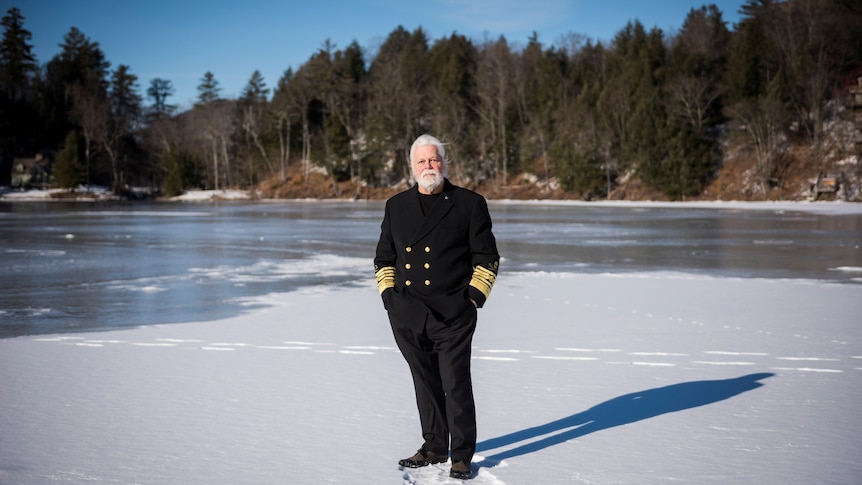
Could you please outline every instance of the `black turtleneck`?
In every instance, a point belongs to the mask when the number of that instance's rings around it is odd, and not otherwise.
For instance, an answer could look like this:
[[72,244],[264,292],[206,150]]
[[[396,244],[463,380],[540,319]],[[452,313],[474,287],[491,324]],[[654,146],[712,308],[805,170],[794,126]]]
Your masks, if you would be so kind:
[[432,194],[425,194],[419,193],[419,197],[420,205],[423,211],[423,215],[427,215],[430,211],[432,207],[439,197],[440,193]]

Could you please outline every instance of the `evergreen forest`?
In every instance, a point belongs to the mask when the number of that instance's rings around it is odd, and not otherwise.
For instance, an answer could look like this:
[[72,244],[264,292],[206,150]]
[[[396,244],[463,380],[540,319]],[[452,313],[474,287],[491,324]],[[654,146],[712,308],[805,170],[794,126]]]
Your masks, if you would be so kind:
[[432,41],[420,27],[412,32],[397,26],[372,54],[356,42],[341,48],[322,38],[320,48],[303,64],[272,81],[253,71],[238,99],[222,98],[216,75],[202,72],[195,105],[181,112],[172,102],[171,79],[138,79],[132,66],[106,59],[97,40],[71,26],[58,54],[47,61],[34,58],[27,22],[20,8],[10,8],[2,19],[3,33],[0,49],[0,185],[9,185],[13,159],[41,154],[51,162],[52,185],[72,189],[94,185],[109,187],[116,196],[130,196],[135,188],[148,188],[151,194],[170,196],[192,189],[253,189],[264,196],[381,197],[409,181],[408,148],[417,135],[429,132],[449,143],[450,176],[457,184],[508,197],[523,189],[532,197],[553,192],[563,197],[585,199],[623,198],[618,188],[635,184],[653,196],[672,201],[700,197],[726,166],[732,149],[752,162],[746,176],[761,199],[782,186],[795,163],[813,167],[852,154],[855,146],[836,134],[837,127],[852,126],[859,137],[859,116],[850,95],[862,73],[862,3],[857,0],[749,0],[741,6],[739,22],[730,26],[715,4],[680,13],[681,27],[672,34],[631,21],[605,43],[574,33],[547,45],[535,33],[521,44],[502,37],[477,41],[455,33]]

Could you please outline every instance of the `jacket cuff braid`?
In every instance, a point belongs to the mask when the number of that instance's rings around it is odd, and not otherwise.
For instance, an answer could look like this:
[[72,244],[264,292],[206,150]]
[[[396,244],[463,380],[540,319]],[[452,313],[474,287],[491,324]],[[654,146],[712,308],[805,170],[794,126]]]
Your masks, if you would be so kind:
[[494,271],[479,265],[474,267],[472,278],[469,285],[480,291],[486,299],[488,298],[495,282],[497,273]]
[[378,269],[375,274],[379,293],[382,295],[385,290],[391,288],[395,287],[395,266],[385,266]]

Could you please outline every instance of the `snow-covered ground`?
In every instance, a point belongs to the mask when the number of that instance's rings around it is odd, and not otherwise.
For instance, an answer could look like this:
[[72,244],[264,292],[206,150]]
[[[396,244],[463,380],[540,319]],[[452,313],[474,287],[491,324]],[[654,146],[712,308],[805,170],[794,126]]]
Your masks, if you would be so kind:
[[223,200],[247,200],[252,198],[250,193],[248,191],[236,190],[197,190],[185,192],[184,194],[169,199],[172,201],[178,201],[193,202],[200,201]]
[[7,187],[0,187],[0,200],[11,201],[40,201],[63,200],[67,201],[74,200],[88,201],[109,199],[111,195],[110,191],[107,187],[95,186],[86,187],[81,185],[75,192],[78,197],[72,197],[68,189],[14,189]]
[[[474,343],[474,374],[480,441],[473,465],[475,484],[862,484],[862,286],[799,280],[732,279],[664,273],[578,275],[539,273],[508,274],[503,271],[480,320]],[[411,455],[422,442],[409,373],[395,346],[371,277],[360,287],[316,287],[249,300],[249,313],[222,321],[155,326],[109,332],[0,339],[0,484],[78,483],[416,484],[459,483],[448,478],[448,464],[401,471],[396,460]]]
[[[52,189],[40,190],[36,189],[20,190],[5,188],[0,188],[0,200],[13,201],[42,201],[61,200],[65,201],[76,200],[103,200],[111,197],[110,189],[104,187],[79,187],[76,192],[80,197],[70,197],[68,189]],[[250,191],[238,190],[194,190],[168,199],[172,201],[193,202],[219,200],[247,200],[252,198]],[[149,189],[133,189],[133,191],[144,193]]]

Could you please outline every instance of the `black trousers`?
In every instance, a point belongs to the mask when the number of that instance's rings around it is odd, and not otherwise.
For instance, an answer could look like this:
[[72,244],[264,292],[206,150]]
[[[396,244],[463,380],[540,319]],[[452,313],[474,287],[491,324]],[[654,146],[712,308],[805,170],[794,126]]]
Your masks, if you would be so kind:
[[471,376],[471,346],[477,320],[477,312],[474,307],[457,319],[445,324],[428,315],[423,326],[410,325],[390,319],[396,343],[409,366],[412,375],[424,441],[424,449],[444,455],[451,449],[452,459],[470,462],[475,451],[477,435],[476,428],[476,415]]

